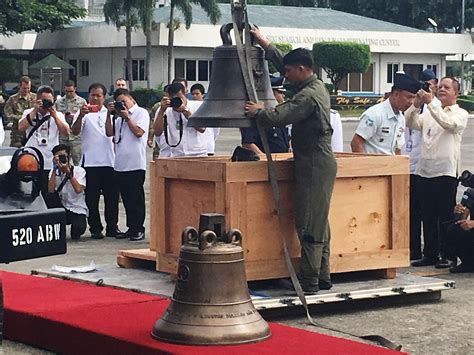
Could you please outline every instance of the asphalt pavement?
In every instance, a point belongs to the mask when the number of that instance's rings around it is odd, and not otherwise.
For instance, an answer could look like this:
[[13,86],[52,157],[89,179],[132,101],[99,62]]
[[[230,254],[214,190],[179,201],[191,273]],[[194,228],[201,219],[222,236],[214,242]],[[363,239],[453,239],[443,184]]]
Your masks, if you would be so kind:
[[[452,280],[456,282],[456,289],[443,292],[441,300],[391,305],[377,304],[340,310],[335,308],[330,311],[316,311],[312,314],[322,324],[348,332],[381,335],[403,345],[402,350],[414,354],[474,354],[474,341],[471,336],[474,329],[474,310],[474,274],[450,274],[445,270],[437,270],[431,267],[402,269],[398,272],[430,274],[445,280]],[[123,249],[148,248],[148,236],[145,241],[134,242],[107,238],[103,240],[92,240],[87,233],[79,242],[68,241],[68,253],[64,255],[24,261],[0,266],[2,270],[28,274],[35,269],[48,269],[54,264],[66,266],[88,265],[92,260],[97,264],[115,264],[117,251]],[[462,160],[461,169],[468,169],[474,172],[474,119],[470,119],[464,136],[462,146]],[[345,338],[352,338],[342,334],[311,326],[302,314],[273,316],[270,320],[297,327]],[[230,155],[234,147],[239,144],[239,133],[237,129],[221,129],[216,146],[216,153]],[[51,354],[49,352],[18,343],[4,341],[0,353],[9,354]],[[345,151],[350,151],[349,144],[357,123],[353,120],[343,121]],[[125,230],[125,215],[122,205],[120,211],[120,228]],[[146,227],[149,230],[149,220],[147,216]],[[148,204],[148,186],[146,185],[147,199]]]

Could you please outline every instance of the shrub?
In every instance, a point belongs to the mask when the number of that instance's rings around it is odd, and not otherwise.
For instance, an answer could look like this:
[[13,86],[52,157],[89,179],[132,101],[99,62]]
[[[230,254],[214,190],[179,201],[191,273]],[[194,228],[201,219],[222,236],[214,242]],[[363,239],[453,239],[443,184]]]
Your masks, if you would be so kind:
[[153,88],[149,89],[143,88],[138,88],[132,91],[131,94],[139,106],[146,108],[150,110],[154,104],[162,99],[163,95],[163,88],[161,85],[157,88]]

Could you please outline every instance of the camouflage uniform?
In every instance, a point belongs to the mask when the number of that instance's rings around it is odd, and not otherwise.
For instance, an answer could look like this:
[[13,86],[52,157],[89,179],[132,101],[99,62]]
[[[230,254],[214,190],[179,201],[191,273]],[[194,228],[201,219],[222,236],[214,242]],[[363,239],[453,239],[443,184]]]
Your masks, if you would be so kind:
[[[71,128],[73,121],[72,123],[72,118],[77,111],[79,111],[82,106],[87,103],[85,99],[81,97],[76,94],[71,100],[65,96],[62,97],[56,101],[55,105],[56,111],[64,113],[69,112],[72,114],[71,118],[66,118],[67,123]],[[81,157],[81,140],[80,135],[73,135],[71,132],[68,137],[61,135],[59,141],[60,143],[69,145],[71,148],[71,156],[73,160],[74,165],[79,165]]]
[[[295,189],[295,224],[301,246],[301,260],[299,278],[303,287],[308,286],[318,286],[319,280],[330,280],[329,259],[329,250],[330,232],[328,220],[328,214],[337,168],[336,161],[331,146],[332,129],[330,123],[330,97],[322,81],[314,75],[298,85],[297,91],[293,98],[269,110],[261,110],[257,112],[256,118],[266,126],[283,126],[292,123],[292,143],[294,155]],[[274,63],[282,73],[284,69],[281,54],[271,45],[266,52],[266,57]]]
[[21,118],[23,113],[26,109],[33,108],[35,104],[36,98],[36,93],[31,93],[25,97],[21,97],[18,93],[11,96],[7,101],[4,108],[4,113],[5,123],[9,123],[12,122],[11,132],[11,136],[10,147],[21,147],[23,138],[26,138],[26,132],[18,130],[18,122]]

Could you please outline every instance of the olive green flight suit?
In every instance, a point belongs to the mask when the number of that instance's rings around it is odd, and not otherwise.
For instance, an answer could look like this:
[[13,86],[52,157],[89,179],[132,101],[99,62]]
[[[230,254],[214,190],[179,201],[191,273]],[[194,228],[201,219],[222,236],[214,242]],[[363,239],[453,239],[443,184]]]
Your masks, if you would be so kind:
[[[281,126],[292,123],[292,145],[294,154],[295,190],[295,224],[301,247],[301,258],[300,271],[298,276],[303,287],[308,286],[318,286],[318,280],[330,280],[329,259],[329,251],[330,232],[328,220],[329,207],[337,170],[336,161],[331,146],[332,129],[330,123],[330,99],[329,94],[322,81],[313,75],[297,87],[297,92],[292,99],[281,104],[272,109],[258,111],[256,117],[266,126]],[[266,52],[267,59],[271,60],[282,73],[284,69],[281,54],[271,45]]]
[[18,131],[18,122],[21,118],[24,111],[27,109],[34,107],[36,99],[36,94],[32,93],[25,97],[21,97],[18,93],[13,95],[9,98],[5,104],[4,111],[4,116],[6,123],[12,122],[10,146],[13,147],[21,147],[23,138],[26,138],[26,135],[24,131]]
[[[77,95],[70,99],[65,95],[56,101],[55,105],[55,109],[59,112],[66,114],[67,111],[72,114],[67,118],[65,114],[66,121],[71,128],[73,121],[72,117],[80,110],[83,105],[87,103],[85,99]],[[60,135],[59,143],[69,145],[71,149],[71,156],[73,160],[74,165],[78,166],[82,157],[81,148],[81,138],[80,134],[76,135],[71,133],[67,136]]]

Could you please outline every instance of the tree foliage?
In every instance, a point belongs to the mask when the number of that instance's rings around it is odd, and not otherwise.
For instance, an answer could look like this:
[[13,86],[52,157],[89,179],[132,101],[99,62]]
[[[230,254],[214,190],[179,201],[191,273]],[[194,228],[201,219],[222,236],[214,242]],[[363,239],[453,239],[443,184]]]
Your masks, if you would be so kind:
[[103,10],[106,23],[115,25],[118,30],[122,27],[125,27],[126,37],[126,68],[127,66],[126,77],[129,85],[129,89],[133,90],[132,70],[131,35],[132,30],[140,27],[140,14],[138,9],[140,4],[140,0],[107,0],[104,5]]
[[[247,0],[247,4],[254,5],[264,5],[283,6],[306,7],[316,7],[314,6],[327,7],[328,0],[273,0]],[[218,3],[229,3],[229,0],[219,0]]]
[[74,0],[4,0],[0,2],[0,34],[5,35],[10,35],[30,30],[41,32],[48,30],[55,31],[61,29],[65,26],[71,24],[71,20],[82,18],[86,16],[86,10],[75,5]]
[[[272,45],[278,49],[282,54],[283,55],[287,54],[289,52],[293,49],[291,44],[290,43],[286,43],[272,42]],[[274,73],[278,72],[278,70],[269,60],[268,64],[269,70],[270,73]]]
[[340,83],[349,73],[362,73],[366,72],[370,64],[370,48],[368,45],[349,42],[320,42],[313,45],[313,56],[315,65],[324,69],[332,83],[336,92]]
[[[355,14],[422,29],[426,29],[430,27],[427,19],[431,18],[436,21],[440,32],[454,29],[458,34],[461,30],[461,0],[430,0],[426,1],[412,0],[355,0],[351,1],[341,0],[330,0],[329,4],[332,9]],[[465,28],[469,29],[474,27],[474,0],[465,0]]]

